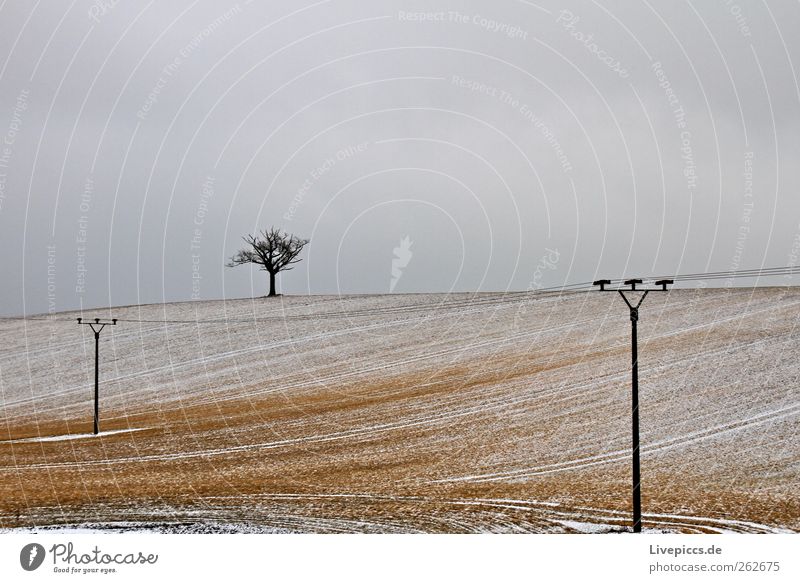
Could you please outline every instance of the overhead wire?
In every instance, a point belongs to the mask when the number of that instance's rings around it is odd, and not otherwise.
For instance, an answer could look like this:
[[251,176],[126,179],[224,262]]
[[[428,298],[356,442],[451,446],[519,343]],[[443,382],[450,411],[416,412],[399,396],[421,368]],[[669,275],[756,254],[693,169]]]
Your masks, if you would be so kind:
[[[284,314],[272,316],[260,316],[256,314],[251,318],[173,319],[152,319],[118,318],[118,322],[149,324],[172,324],[177,325],[200,324],[225,324],[256,323],[274,320],[280,321],[295,320],[311,320],[411,313],[436,309],[448,309],[497,306],[527,301],[533,297],[570,295],[594,289],[591,281],[575,283],[523,291],[517,291],[482,294],[478,297],[458,298],[436,304],[423,305],[415,304],[368,309],[364,308],[353,310],[331,311],[312,314]],[[648,277],[645,281],[670,279],[677,283],[695,281],[726,279],[757,278],[800,274],[800,266],[785,266],[779,267],[680,274],[652,277]],[[75,322],[73,318],[46,316],[13,316],[0,318],[0,323],[4,321],[52,322]],[[625,282],[625,278],[610,280],[614,284]],[[295,309],[291,305],[286,310]]]

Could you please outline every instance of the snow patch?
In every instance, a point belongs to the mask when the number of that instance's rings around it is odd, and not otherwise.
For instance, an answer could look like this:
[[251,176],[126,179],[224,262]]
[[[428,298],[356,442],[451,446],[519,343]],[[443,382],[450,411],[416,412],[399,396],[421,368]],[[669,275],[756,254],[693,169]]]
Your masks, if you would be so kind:
[[582,533],[592,534],[601,533],[608,533],[618,527],[608,524],[603,524],[573,521],[569,520],[559,520],[558,523],[567,528]]
[[128,428],[130,429],[125,429],[100,432],[97,436],[92,433],[51,436],[48,436],[0,441],[0,444],[11,443],[26,443],[45,442],[68,441],[87,438],[102,437],[116,434],[137,432],[150,428]]
[[47,525],[36,527],[6,528],[0,530],[0,534],[17,534],[24,533],[29,534],[54,533],[60,535],[67,535],[104,534],[108,533],[121,534],[142,534],[147,533],[170,534],[285,534],[291,532],[285,529],[239,523],[219,522],[128,522],[87,523],[60,525]]

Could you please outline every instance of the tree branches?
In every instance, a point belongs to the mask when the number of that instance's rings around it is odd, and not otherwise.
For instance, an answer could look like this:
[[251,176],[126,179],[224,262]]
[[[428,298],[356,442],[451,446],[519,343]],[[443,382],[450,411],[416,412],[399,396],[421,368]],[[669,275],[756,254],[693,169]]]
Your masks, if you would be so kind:
[[299,262],[299,255],[303,249],[310,241],[282,231],[273,227],[256,235],[247,235],[242,238],[250,247],[239,250],[231,259],[227,266],[233,267],[250,263],[260,265],[261,269],[273,275],[283,271],[291,270],[293,265]]

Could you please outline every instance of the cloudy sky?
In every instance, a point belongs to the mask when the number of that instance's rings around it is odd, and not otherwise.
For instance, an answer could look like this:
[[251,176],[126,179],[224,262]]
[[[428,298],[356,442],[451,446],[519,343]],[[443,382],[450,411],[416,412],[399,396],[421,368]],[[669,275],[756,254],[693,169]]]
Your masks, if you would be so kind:
[[303,2],[10,0],[0,3],[0,205],[2,314],[29,314],[82,307],[264,295],[267,281],[261,271],[223,266],[246,233],[273,225],[312,240],[300,265],[279,279],[283,293],[300,294],[524,290],[608,277],[698,272],[793,264],[800,253],[800,93],[795,65],[800,65],[800,5],[790,1],[596,2],[323,0]]

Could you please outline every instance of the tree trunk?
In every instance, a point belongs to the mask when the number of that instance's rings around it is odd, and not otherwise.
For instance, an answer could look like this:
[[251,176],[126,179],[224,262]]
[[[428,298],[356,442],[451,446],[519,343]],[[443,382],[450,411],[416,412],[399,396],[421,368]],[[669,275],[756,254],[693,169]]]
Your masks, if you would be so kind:
[[277,295],[276,292],[276,275],[273,271],[269,273],[270,287],[268,297],[273,297]]

